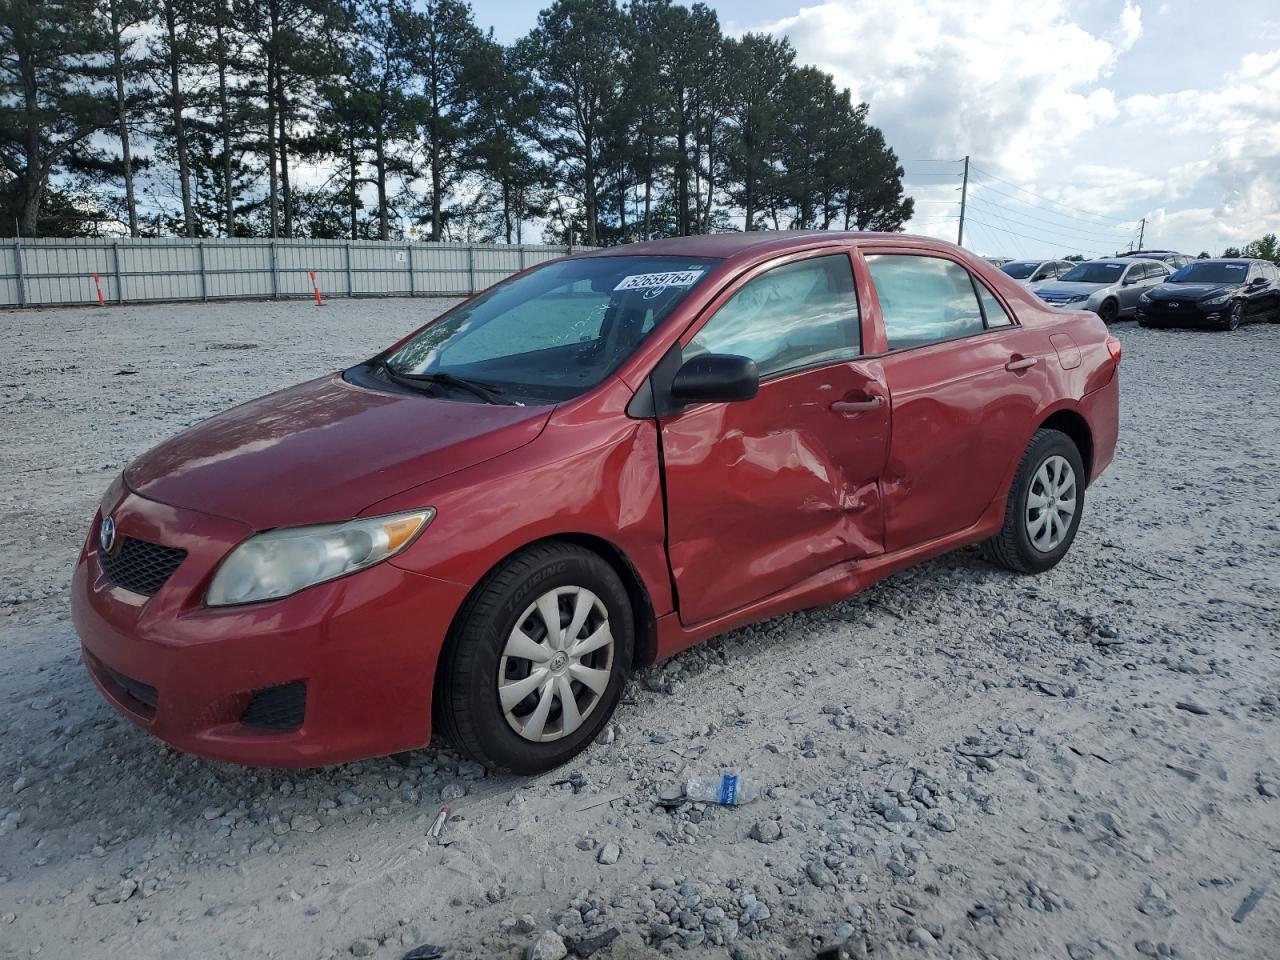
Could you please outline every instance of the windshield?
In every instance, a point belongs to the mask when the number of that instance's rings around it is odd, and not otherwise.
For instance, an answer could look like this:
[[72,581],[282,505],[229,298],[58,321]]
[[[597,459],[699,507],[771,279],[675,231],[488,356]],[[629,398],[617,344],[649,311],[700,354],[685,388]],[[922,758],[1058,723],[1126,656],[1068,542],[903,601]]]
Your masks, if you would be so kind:
[[1000,269],[1009,276],[1014,279],[1020,280],[1029,278],[1040,264],[1040,261],[1031,261],[1027,262],[1012,262],[1004,265]]
[[1076,282],[1102,284],[1111,284],[1119,281],[1127,264],[1102,262],[1080,264],[1058,279],[1064,282]]
[[1215,283],[1236,284],[1243,283],[1246,277],[1249,265],[1245,263],[1213,262],[1195,262],[1176,270],[1168,280],[1174,283]]
[[519,401],[554,402],[574,397],[600,383],[621,364],[721,261],[709,258],[616,256],[584,258],[553,263],[497,286],[449,312],[385,358],[392,375],[446,375],[479,382]]

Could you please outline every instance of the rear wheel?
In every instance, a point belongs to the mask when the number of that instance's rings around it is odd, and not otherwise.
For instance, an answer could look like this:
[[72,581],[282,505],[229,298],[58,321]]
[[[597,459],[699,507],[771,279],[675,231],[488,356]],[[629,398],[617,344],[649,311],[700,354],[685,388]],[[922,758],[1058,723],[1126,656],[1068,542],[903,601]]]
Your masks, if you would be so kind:
[[517,555],[492,574],[464,608],[443,653],[438,675],[437,720],[444,735],[459,749],[490,768],[524,774],[540,773],[565,763],[591,743],[615,709],[630,668],[634,643],[633,617],[627,591],[613,568],[597,554],[572,544],[548,543]]
[[1020,462],[1008,497],[1004,524],[1001,532],[981,545],[982,555],[992,562],[1021,573],[1043,572],[1055,566],[1069,550],[1077,531],[1083,510],[1085,473],[1079,451],[1070,438],[1057,430],[1041,429],[1035,433]]
[[1099,309],[1098,314],[1105,324],[1110,324],[1115,321],[1118,315],[1118,303],[1113,299],[1108,299],[1103,302]]

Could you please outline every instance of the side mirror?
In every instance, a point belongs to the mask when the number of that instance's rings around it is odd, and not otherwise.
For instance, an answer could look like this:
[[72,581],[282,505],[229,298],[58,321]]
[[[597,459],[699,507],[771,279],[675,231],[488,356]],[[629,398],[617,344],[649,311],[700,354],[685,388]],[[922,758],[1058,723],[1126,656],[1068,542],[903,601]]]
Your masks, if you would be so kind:
[[758,392],[759,376],[756,364],[748,358],[729,354],[705,354],[688,359],[678,370],[671,384],[670,393],[673,400],[682,403],[713,402],[732,402],[752,399]]
[[1250,286],[1259,286],[1264,285],[1268,282],[1266,278],[1259,276],[1250,281]]

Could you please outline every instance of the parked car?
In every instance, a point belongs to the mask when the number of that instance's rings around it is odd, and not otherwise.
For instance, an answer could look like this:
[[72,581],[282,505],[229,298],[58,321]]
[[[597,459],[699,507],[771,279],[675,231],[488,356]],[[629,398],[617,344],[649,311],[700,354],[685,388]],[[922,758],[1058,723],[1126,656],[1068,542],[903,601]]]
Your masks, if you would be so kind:
[[1157,261],[1118,258],[1087,261],[1079,264],[1055,281],[1047,282],[1036,289],[1035,294],[1051,306],[1071,310],[1089,310],[1099,315],[1105,323],[1136,314],[1139,297],[1145,290],[1161,282],[1169,276],[1167,268]]
[[1080,527],[1086,486],[1111,462],[1117,438],[1119,344],[1093,314],[1053,312],[1009,278],[952,244],[900,235],[754,232],[661,240],[568,257],[525,271],[460,304],[371,359],[218,414],[139,457],[106,490],[75,570],[71,603],[88,670],[107,699],[132,721],[181,750],[250,765],[312,766],[422,747],[437,730],[468,756],[499,769],[534,773],[567,761],[592,741],[615,708],[629,672],[713,635],[781,613],[836,602],[916,562],[974,543],[993,561],[1020,572],[1044,572],[1063,558]]
[[1139,250],[1123,255],[1127,258],[1138,258],[1156,260],[1163,263],[1172,271],[1180,268],[1193,261],[1193,257],[1173,251],[1165,250]]
[[1043,283],[1057,278],[1073,269],[1075,264],[1069,261],[1059,260],[1026,260],[1022,261],[1012,261],[1000,267],[1002,272],[1029,288],[1033,289]]
[[1177,271],[1164,283],[1145,292],[1138,304],[1138,323],[1148,327],[1177,326],[1205,326],[1231,330],[1244,323],[1267,319],[1274,323],[1280,322],[1280,276],[1275,265],[1267,261],[1238,258],[1195,261]]

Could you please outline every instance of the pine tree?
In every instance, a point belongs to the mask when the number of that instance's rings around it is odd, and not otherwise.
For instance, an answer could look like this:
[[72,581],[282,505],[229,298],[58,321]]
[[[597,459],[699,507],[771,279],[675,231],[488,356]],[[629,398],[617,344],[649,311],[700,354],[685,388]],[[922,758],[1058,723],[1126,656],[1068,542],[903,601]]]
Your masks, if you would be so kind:
[[[559,180],[581,205],[580,217],[588,246],[599,241],[601,158],[607,147],[609,113],[615,108],[620,89],[622,16],[615,0],[558,0],[540,13],[537,26],[519,44],[519,57],[532,76],[535,94],[542,108],[536,137],[555,165]],[[559,220],[571,232],[576,225],[561,203]]]
[[[105,65],[110,55],[104,36],[94,26],[94,0],[0,0],[0,41],[6,52],[0,59],[0,191],[5,209],[0,234],[34,236],[47,232],[62,232],[76,220],[75,205],[62,202],[50,181],[55,175],[75,172],[84,165],[102,163],[103,155],[89,142],[95,133],[112,125],[112,103],[97,90],[106,77]],[[60,215],[52,219],[45,214],[55,211]]]

